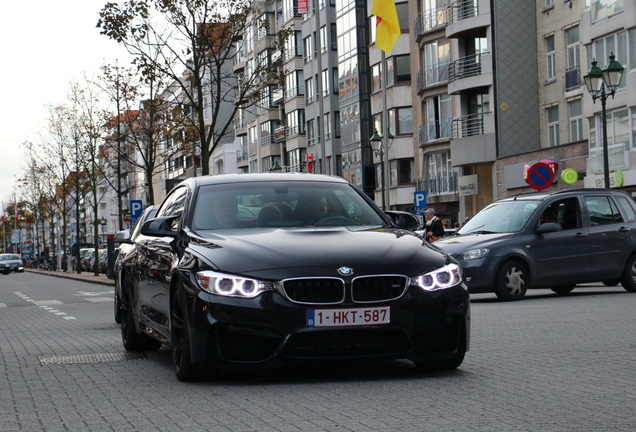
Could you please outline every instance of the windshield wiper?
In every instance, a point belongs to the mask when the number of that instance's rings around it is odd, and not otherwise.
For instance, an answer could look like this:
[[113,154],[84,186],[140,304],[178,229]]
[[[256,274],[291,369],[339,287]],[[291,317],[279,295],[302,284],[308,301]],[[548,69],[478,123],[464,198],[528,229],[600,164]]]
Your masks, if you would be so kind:
[[496,233],[496,232],[485,230],[476,230],[465,233],[467,234],[492,234]]

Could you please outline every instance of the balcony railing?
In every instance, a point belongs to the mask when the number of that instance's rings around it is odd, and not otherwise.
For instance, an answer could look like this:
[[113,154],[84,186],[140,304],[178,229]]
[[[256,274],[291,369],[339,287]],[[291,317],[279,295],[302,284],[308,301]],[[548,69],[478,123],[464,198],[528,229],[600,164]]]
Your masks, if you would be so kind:
[[248,152],[244,149],[238,149],[237,152],[237,162],[241,162],[249,160],[249,156]]
[[267,145],[271,144],[275,142],[275,138],[273,134],[266,134],[262,136],[260,142],[261,146]]
[[443,121],[438,121],[421,125],[418,130],[418,144],[421,146],[443,139],[447,139],[451,137],[451,130],[452,120],[448,119]]
[[298,9],[299,8],[295,7],[293,9],[281,10],[279,16],[279,20],[283,23],[284,23],[290,20],[295,17],[301,18],[302,14],[298,13]]
[[422,91],[427,87],[433,86],[442,83],[448,82],[449,76],[449,62],[444,62],[430,66],[425,69],[418,72],[417,77],[417,89],[418,93]]
[[437,9],[439,10],[428,11],[419,15],[415,20],[414,25],[416,38],[428,32],[445,27],[448,22],[447,13],[447,9]]
[[486,113],[478,113],[452,119],[451,134],[452,139],[457,139],[471,136],[484,135],[484,115],[491,114],[490,112]]
[[448,23],[458,22],[462,20],[478,16],[479,15],[478,4],[478,0],[458,0],[449,4],[447,8],[447,15]]
[[567,69],[565,75],[565,84],[566,90],[571,90],[577,88],[581,86],[580,66],[576,65]]
[[481,57],[490,53],[480,53],[461,58],[454,61],[449,64],[448,73],[448,81],[452,82],[456,80],[481,75]]
[[435,175],[418,181],[417,184],[418,190],[426,190],[428,196],[436,196],[444,194],[458,193],[458,173],[454,171],[444,175]]

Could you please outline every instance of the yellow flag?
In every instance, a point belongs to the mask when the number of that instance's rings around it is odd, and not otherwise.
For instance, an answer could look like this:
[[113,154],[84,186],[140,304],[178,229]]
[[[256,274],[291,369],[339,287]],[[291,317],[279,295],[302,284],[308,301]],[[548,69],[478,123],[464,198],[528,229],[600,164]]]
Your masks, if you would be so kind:
[[371,13],[376,16],[376,38],[375,45],[382,49],[385,53],[389,54],[400,35],[401,31],[394,0],[373,0],[372,10]]

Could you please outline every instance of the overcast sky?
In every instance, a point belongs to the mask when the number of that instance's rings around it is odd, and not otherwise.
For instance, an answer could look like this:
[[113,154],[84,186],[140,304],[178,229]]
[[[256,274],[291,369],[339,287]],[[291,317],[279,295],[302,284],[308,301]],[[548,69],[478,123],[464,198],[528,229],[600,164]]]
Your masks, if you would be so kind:
[[84,73],[88,75],[97,75],[102,64],[119,62],[122,67],[131,60],[124,49],[100,33],[96,26],[99,16],[99,12],[108,1],[123,2],[122,0],[32,0],[3,2],[0,18],[0,56],[3,60],[0,66],[0,80],[2,87],[0,102],[0,200],[4,202],[11,201],[16,179],[24,175],[26,162],[21,153],[21,144],[27,141],[39,142],[39,134],[46,117],[46,105],[66,102],[66,95],[71,81],[80,80]]

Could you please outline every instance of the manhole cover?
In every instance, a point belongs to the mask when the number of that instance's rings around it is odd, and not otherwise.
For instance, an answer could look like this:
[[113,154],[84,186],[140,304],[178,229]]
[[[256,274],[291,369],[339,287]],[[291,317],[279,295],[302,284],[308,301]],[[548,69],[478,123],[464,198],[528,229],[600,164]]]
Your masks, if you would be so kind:
[[142,353],[131,353],[127,352],[125,353],[109,353],[76,355],[54,356],[40,356],[39,358],[41,365],[72,364],[108,362],[141,359],[147,357]]

